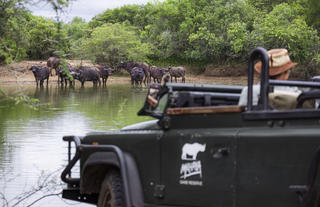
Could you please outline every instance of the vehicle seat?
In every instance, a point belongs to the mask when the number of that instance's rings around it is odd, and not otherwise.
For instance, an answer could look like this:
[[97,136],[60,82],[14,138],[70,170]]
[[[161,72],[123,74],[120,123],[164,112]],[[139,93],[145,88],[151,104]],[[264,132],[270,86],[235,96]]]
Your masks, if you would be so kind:
[[320,97],[320,95],[319,91],[315,91],[311,92],[311,91],[299,93],[294,92],[280,91],[276,91],[278,92],[269,93],[269,104],[275,109],[281,110],[290,109],[300,108],[309,109],[315,108],[315,98]]
[[288,109],[295,109],[297,105],[298,102],[297,99],[299,95],[299,93],[293,92],[281,91],[277,91],[275,92],[269,93],[269,104],[275,109],[281,110]]

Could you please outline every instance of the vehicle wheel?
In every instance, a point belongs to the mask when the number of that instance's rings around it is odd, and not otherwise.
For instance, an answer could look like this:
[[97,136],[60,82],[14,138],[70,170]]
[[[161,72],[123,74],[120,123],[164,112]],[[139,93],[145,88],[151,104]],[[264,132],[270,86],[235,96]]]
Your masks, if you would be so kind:
[[123,205],[123,201],[122,182],[120,172],[116,170],[111,170],[106,176],[103,182],[102,183],[99,195],[98,203],[97,207],[122,207]]

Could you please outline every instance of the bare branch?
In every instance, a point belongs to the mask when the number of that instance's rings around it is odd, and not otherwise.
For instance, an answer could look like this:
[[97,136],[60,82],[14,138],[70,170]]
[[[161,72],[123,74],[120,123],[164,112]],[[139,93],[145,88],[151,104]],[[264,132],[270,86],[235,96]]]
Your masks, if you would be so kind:
[[8,207],[9,205],[9,204],[3,193],[0,192],[1,200],[3,200],[4,205],[5,203],[4,207]]
[[11,206],[14,207],[18,205],[18,204],[25,200],[29,198],[33,195],[34,195],[42,189],[37,189],[33,191],[22,198],[19,199],[18,202],[17,202]]
[[[54,171],[49,173],[44,173],[44,171],[41,171],[36,184],[27,191],[25,191],[19,195],[18,195],[9,201],[7,199],[4,194],[5,193],[0,193],[0,199],[3,203],[2,207],[16,207],[20,205],[26,206],[28,207],[33,205],[41,200],[48,197],[57,196],[61,195],[61,188],[62,182],[57,182],[55,181],[60,180],[56,178],[61,170],[62,169],[58,169]],[[36,197],[37,196],[40,198],[35,199]],[[29,204],[27,206],[27,203],[31,203]]]
[[55,194],[51,194],[45,195],[32,202],[32,203],[26,206],[27,207],[29,207],[33,205],[43,199],[49,197],[54,196],[58,196],[62,194],[63,193],[57,193]]

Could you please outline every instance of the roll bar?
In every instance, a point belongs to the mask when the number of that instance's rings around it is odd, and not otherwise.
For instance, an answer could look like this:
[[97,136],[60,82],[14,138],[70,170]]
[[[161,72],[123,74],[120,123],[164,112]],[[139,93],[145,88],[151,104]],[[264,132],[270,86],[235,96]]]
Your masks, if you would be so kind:
[[269,81],[269,56],[266,49],[265,49],[261,47],[256,47],[253,51],[250,56],[249,61],[248,72],[249,70],[248,79],[248,87],[247,106],[247,110],[249,111],[253,110],[252,97],[253,99],[252,93],[253,95],[253,88],[254,68],[254,61],[259,58],[262,62],[262,67],[260,81],[261,86],[260,87],[260,94],[261,98],[259,100],[258,107],[263,110],[267,110],[268,104]]

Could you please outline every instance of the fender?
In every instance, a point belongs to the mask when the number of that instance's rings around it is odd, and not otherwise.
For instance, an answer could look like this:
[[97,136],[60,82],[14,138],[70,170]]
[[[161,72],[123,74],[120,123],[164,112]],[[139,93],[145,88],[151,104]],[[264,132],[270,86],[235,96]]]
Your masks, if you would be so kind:
[[93,193],[99,193],[100,189],[100,185],[102,182],[109,168],[115,168],[119,169],[119,162],[115,153],[113,152],[93,152],[88,158],[85,162],[82,169],[81,173],[80,188],[80,193],[92,194]]
[[[80,188],[80,194],[88,194],[99,193],[102,182],[109,169],[116,168],[122,170],[120,166],[119,160],[115,152],[93,152],[85,162],[81,173]],[[143,198],[143,193],[141,183],[137,166],[135,161],[132,156],[128,153],[123,153],[126,167],[126,171],[125,174],[127,178],[128,182],[128,191],[130,195],[132,206],[139,207],[144,205]],[[126,189],[123,190],[126,192]]]

